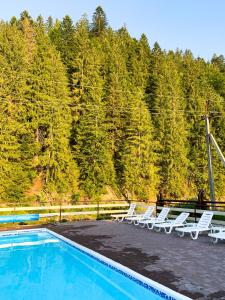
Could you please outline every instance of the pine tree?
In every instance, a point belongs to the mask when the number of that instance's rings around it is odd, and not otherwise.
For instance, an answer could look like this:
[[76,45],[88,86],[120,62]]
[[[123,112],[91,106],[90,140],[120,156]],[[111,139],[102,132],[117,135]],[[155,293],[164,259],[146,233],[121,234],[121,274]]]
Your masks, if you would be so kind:
[[36,20],[36,26],[41,29],[44,30],[45,30],[45,26],[44,17],[43,19],[42,15],[39,15]]
[[133,198],[136,197],[139,199],[150,199],[155,196],[158,182],[157,169],[155,165],[156,160],[155,149],[155,143],[153,140],[153,128],[149,112],[147,107],[142,100],[134,97],[140,96],[135,94],[129,97],[129,107],[125,114],[126,122],[120,148],[120,157],[121,171],[118,175],[120,180],[121,188],[123,190],[123,194],[128,195]]
[[30,24],[33,24],[33,20],[28,11],[26,10],[24,10],[20,15],[19,23],[23,23],[21,22],[24,21],[26,18],[28,20]]
[[74,140],[75,150],[75,157],[80,168],[80,174],[81,186],[89,197],[93,198],[97,198],[106,191],[106,186],[113,186],[115,181],[115,177],[109,138],[105,118],[106,111],[103,99],[104,91],[104,81],[101,75],[101,58],[97,40],[89,41],[88,22],[84,19],[77,25],[76,32],[76,59],[74,62],[74,67],[76,71],[73,75],[74,81],[74,100],[80,112],[78,121],[74,123],[75,129]]
[[[201,58],[195,59],[190,51],[163,51],[157,43],[150,49],[146,36],[142,35],[139,40],[131,37],[125,26],[116,31],[108,27],[107,19],[104,10],[100,6],[95,9],[91,26],[85,17],[75,25],[69,16],[65,16],[62,21],[49,18],[46,23],[41,16],[34,21],[27,11],[22,12],[19,19],[13,17],[9,23],[0,22],[0,169],[1,176],[0,189],[0,201],[6,200],[15,204],[24,201],[32,201],[42,193],[49,199],[56,198],[70,198],[78,192],[93,199],[100,198],[109,187],[127,198],[149,199],[154,197],[158,188],[168,197],[186,197],[195,196],[198,189],[208,189],[207,156],[205,138],[205,125],[201,115],[215,113],[210,119],[211,130],[224,153],[225,125],[224,101],[225,97],[225,63],[223,55],[214,55],[210,63]],[[224,184],[225,172],[214,149],[212,149],[216,196],[218,200],[225,192]],[[39,191],[34,193],[33,188],[38,179],[41,184]]]
[[222,55],[218,57],[214,55],[211,61],[213,63],[209,65],[209,67],[210,71],[208,73],[209,81],[212,86],[217,93],[224,98],[225,98],[225,60],[223,56]]
[[91,27],[91,32],[95,35],[100,36],[103,31],[107,28],[108,24],[105,12],[104,11],[101,6],[98,6],[95,11],[93,15]]
[[152,90],[150,85],[149,89],[150,93],[149,102],[149,106],[152,113],[155,129],[155,137],[159,143],[158,153],[159,157],[159,164],[161,181],[160,188],[166,196],[178,197],[187,196],[190,192],[187,185],[188,171],[187,144],[187,125],[184,114],[184,100],[181,88],[180,77],[174,60],[173,53],[167,54],[163,54],[160,49],[155,47],[152,59],[152,71],[150,82],[152,85]]
[[0,63],[1,67],[0,80],[1,83],[0,88],[0,171],[1,175],[0,194],[0,199],[5,201],[16,202],[23,198],[26,190],[29,186],[34,175],[32,169],[32,158],[31,151],[27,152],[26,147],[29,143],[28,133],[26,133],[23,126],[26,118],[26,112],[23,105],[24,98],[27,92],[26,82],[27,78],[27,68],[28,54],[22,34],[17,28],[15,24],[10,26],[2,23],[0,27]]
[[224,75],[225,72],[225,59],[223,55],[220,55],[218,56],[214,54],[212,60],[211,58],[211,62],[214,66],[215,64]]
[[54,24],[54,22],[52,16],[49,16],[46,22],[46,27],[48,35],[49,34],[53,28]]
[[[197,190],[204,189],[208,191],[208,167],[206,147],[205,126],[204,120],[202,120],[202,116],[213,110],[218,110],[218,104],[220,100],[212,85],[212,69],[201,59],[194,59],[190,51],[186,51],[185,55],[180,58],[182,69],[181,67],[182,77],[182,85],[185,97],[185,103],[186,101],[185,110],[187,111],[186,116],[189,125],[188,132],[188,156],[190,161],[189,170],[189,181],[192,185],[196,194]],[[217,174],[221,167],[216,168],[215,177],[218,177]]]
[[152,128],[149,113],[143,101],[143,94],[145,87],[146,73],[142,72],[146,66],[142,65],[138,68],[138,61],[141,51],[136,51],[137,43],[129,35],[125,29],[122,29],[116,34],[109,29],[101,36],[101,40],[104,46],[104,63],[103,72],[105,80],[107,115],[108,127],[111,143],[111,148],[114,158],[114,163],[116,170],[117,180],[117,184],[122,195],[127,198],[132,197],[141,197],[146,199],[155,193],[156,180],[154,162],[154,153],[152,139]]
[[[61,21],[57,19],[56,20],[55,22],[54,22],[52,26],[48,31],[48,35],[52,43],[52,45],[53,43],[58,51],[59,51],[59,48],[62,42],[61,33],[60,26],[61,28]],[[48,26],[48,24],[45,25]]]
[[71,74],[73,73],[73,63],[75,51],[75,29],[71,18],[67,15],[63,19],[60,25],[60,42],[61,43],[57,44],[57,49],[60,51],[62,59],[64,63],[68,69],[68,73]]
[[122,54],[125,59],[126,65],[126,72],[124,72],[124,77],[126,81],[124,93],[126,96],[126,104],[123,115],[124,123],[122,136],[119,150],[120,156],[119,162],[121,171],[118,175],[123,193],[133,198],[136,197],[144,199],[154,198],[156,191],[156,187],[158,183],[158,177],[156,173],[157,169],[155,166],[156,159],[155,150],[155,143],[153,140],[153,128],[150,114],[145,103],[144,98],[145,91],[149,75],[150,49],[146,38],[143,34],[140,41],[131,38],[126,29],[122,28],[119,32],[118,40]]
[[198,190],[207,188],[207,158],[205,138],[205,126],[204,121],[201,120],[201,111],[204,115],[208,89],[207,84],[204,78],[204,67],[202,61],[195,61],[191,53],[190,52],[186,52],[183,59],[183,65],[182,74],[183,72],[182,84],[186,102],[185,108],[188,112],[186,116],[189,126],[189,132],[188,136],[189,144],[188,150],[189,154],[188,155],[190,160],[189,171],[189,180],[195,190],[195,194]]
[[128,84],[128,74],[127,70],[126,61],[121,50],[121,45],[117,35],[110,29],[102,35],[102,41],[104,52],[104,58],[103,75],[105,79],[104,87],[105,91],[105,96],[107,107],[107,112],[106,116],[108,124],[108,129],[110,137],[111,143],[111,147],[115,160],[117,160],[118,149],[122,136],[124,126],[125,122],[123,117],[127,107],[127,90],[129,89]]
[[77,191],[78,170],[72,156],[69,144],[71,125],[71,116],[69,108],[70,102],[68,96],[67,80],[65,74],[65,70],[63,65],[60,60],[59,55],[51,45],[49,40],[42,28],[36,29],[35,50],[30,71],[29,91],[28,98],[30,100],[29,107],[29,116],[33,132],[36,152],[34,159],[35,168],[38,174],[42,178],[44,191],[51,195],[64,194],[68,195]]
[[[209,85],[207,97],[207,106],[209,115],[211,116],[210,121],[211,132],[212,132],[217,142],[221,149],[222,153],[225,153],[225,148],[223,143],[225,136],[224,125],[225,119],[224,106],[225,84],[225,74],[222,67],[220,73],[218,73],[218,66],[214,64],[206,64],[206,74],[208,85]],[[215,191],[216,199],[220,199],[224,195],[225,191],[224,183],[225,177],[224,167],[221,162],[213,146],[212,148],[213,160],[213,164],[215,183]],[[217,80],[214,80],[216,76]]]
[[18,25],[18,21],[16,17],[14,16],[13,16],[10,21],[10,25],[14,26],[12,25]]

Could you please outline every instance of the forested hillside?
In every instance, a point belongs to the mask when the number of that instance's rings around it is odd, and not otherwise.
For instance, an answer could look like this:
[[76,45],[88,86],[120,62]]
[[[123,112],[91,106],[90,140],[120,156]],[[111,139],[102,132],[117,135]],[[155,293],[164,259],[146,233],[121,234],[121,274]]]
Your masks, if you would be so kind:
[[[122,198],[155,199],[157,191],[162,191],[165,197],[186,198],[196,196],[198,189],[208,189],[207,160],[203,114],[214,112],[214,116],[210,120],[210,126],[221,148],[225,153],[225,61],[223,56],[214,56],[209,63],[201,58],[195,58],[190,51],[164,51],[157,43],[151,45],[144,34],[138,39],[131,37],[127,28],[123,27],[116,31],[109,26],[104,11],[99,6],[94,13],[92,22],[83,17],[75,24],[68,15],[61,20],[53,20],[50,16],[46,22],[40,15],[35,21],[25,10],[18,19],[14,17],[8,22],[1,21],[0,28],[0,203],[32,203],[36,201],[56,201],[60,199],[76,201],[82,198],[99,199],[107,193],[115,197]],[[218,200],[225,194],[225,170],[214,152],[215,193]]]

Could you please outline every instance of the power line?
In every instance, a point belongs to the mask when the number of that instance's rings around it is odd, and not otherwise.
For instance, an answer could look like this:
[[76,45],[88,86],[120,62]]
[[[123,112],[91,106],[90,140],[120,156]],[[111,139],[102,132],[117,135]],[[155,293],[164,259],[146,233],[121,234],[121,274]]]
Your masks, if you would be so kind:
[[[73,87],[77,87],[81,89],[85,88],[89,88],[108,91],[108,87],[105,85],[101,86],[103,87],[98,87],[93,85],[87,84],[83,84],[69,83],[67,80],[63,81],[56,80],[52,80],[51,83],[55,84],[60,83],[65,84],[68,86]],[[151,96],[149,95],[155,96],[155,94],[154,92],[150,92],[146,93],[142,90],[144,87],[135,87],[136,91],[125,90],[121,89],[113,89],[114,92],[130,94],[135,95],[140,94],[143,96]],[[183,99],[187,98],[185,96],[183,97],[171,95],[163,95],[163,98],[169,98],[178,99],[183,98]],[[39,79],[38,77],[32,82],[35,82],[39,81],[43,83],[44,83],[43,79]],[[26,83],[27,81],[27,79],[17,77],[13,80],[21,80],[23,79]],[[217,102],[218,100],[220,101],[224,103],[225,103],[225,100],[220,96],[220,100],[218,97]],[[211,102],[213,101],[209,99],[207,101]],[[157,95],[157,97],[160,97],[160,95]]]
[[[99,107],[99,105],[94,104],[82,103],[76,104],[74,105],[72,99],[68,100],[68,103],[60,103],[58,99],[54,99],[54,96],[52,101],[37,99],[33,100],[34,99],[23,99],[11,97],[12,98],[11,100],[12,104],[30,104],[35,103],[39,104],[39,107],[49,107],[49,105],[55,105],[64,107],[68,107],[76,109],[83,109],[89,107]],[[150,108],[148,107],[148,103],[144,102],[143,102],[151,113],[152,115],[156,111],[158,115],[164,112],[182,112],[185,114],[194,116],[198,116],[198,114],[205,114],[205,111],[195,110],[193,111],[184,109],[180,109],[172,110],[174,109],[156,108]],[[150,93],[146,94],[142,91],[141,93],[140,91],[136,92],[127,90],[113,90],[113,92],[117,92],[121,93],[122,92],[127,94],[128,93],[133,95],[136,96],[140,93],[143,101],[146,96],[150,95]],[[76,84],[72,84],[70,85],[76,86],[80,88],[86,88],[99,89],[104,90],[104,89],[108,90],[107,87],[97,87],[89,85],[83,85],[81,86]],[[163,97],[162,101],[169,98],[175,99],[179,99],[181,98],[177,96],[163,95]],[[129,105],[123,106],[125,107],[121,106],[125,111],[130,109],[134,109],[134,107]],[[4,103],[8,101],[8,100],[4,98],[0,98],[0,102]],[[107,96],[101,97],[102,100],[106,99],[106,100],[111,96],[110,94]],[[213,111],[214,114],[218,114],[221,115],[221,112],[215,111]],[[65,82],[59,81],[54,81],[54,83],[64,83],[65,85]],[[101,105],[105,106],[107,104],[103,101],[102,101]],[[47,95],[50,99],[52,97],[48,95]],[[136,108],[140,110],[139,106]],[[117,109],[118,111],[118,107],[117,105]],[[217,118],[220,116],[216,116]]]

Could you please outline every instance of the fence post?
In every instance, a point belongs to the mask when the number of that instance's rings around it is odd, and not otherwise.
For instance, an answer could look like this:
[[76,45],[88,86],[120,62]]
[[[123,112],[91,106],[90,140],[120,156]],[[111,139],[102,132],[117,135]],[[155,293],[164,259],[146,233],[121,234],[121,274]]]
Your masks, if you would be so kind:
[[59,222],[61,222],[62,212],[62,205],[60,201],[59,214]]
[[197,213],[196,211],[197,209],[197,202],[195,202],[194,212],[195,224],[197,220],[197,215],[196,217]]
[[161,191],[157,194],[156,207],[156,217],[157,215],[157,206],[159,205],[160,206],[164,206],[164,202],[162,192]]
[[99,218],[99,200],[97,200],[97,221]]
[[[14,209],[13,207],[14,212],[13,212],[15,216],[16,212],[16,208],[14,203]],[[13,220],[13,225],[15,223]]]

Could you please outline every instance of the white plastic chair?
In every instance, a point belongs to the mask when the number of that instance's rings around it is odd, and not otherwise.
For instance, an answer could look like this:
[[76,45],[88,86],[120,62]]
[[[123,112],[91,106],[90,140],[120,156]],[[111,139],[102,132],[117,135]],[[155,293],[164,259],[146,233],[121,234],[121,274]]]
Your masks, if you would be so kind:
[[155,224],[166,222],[165,221],[169,212],[170,208],[166,207],[164,207],[161,211],[157,217],[148,219],[146,220],[139,220],[138,222],[138,226],[139,224],[141,228],[144,228],[146,224],[148,228],[149,229],[153,229],[153,228]]
[[133,222],[136,225],[138,225],[138,222],[142,220],[149,219],[152,215],[155,208],[155,206],[150,206],[146,209],[145,213],[134,216],[129,217],[125,217],[125,220],[131,223]]
[[189,215],[189,213],[181,213],[177,218],[173,220],[169,220],[169,221],[163,223],[157,224],[154,225],[154,228],[158,228],[155,230],[159,232],[163,227],[165,233],[170,234],[172,232],[173,228],[180,227],[180,226],[184,226],[184,222],[185,222]]
[[210,226],[213,215],[213,212],[205,211],[202,215],[197,224],[189,224],[191,225],[185,224],[187,225],[182,228],[177,228],[176,231],[178,231],[179,236],[182,237],[183,237],[185,233],[190,233],[190,235],[193,240],[197,239],[200,232],[208,231],[211,230],[211,226]]
[[225,240],[225,228],[223,227],[219,228],[221,229],[218,228],[216,229],[220,231],[216,232],[212,232],[208,234],[208,236],[213,238],[213,243],[217,243],[219,239],[220,240]]
[[132,203],[131,205],[130,203],[130,206],[126,214],[114,214],[110,216],[116,219],[115,220],[115,221],[122,222],[126,217],[130,217],[135,215],[135,213],[136,203]]

